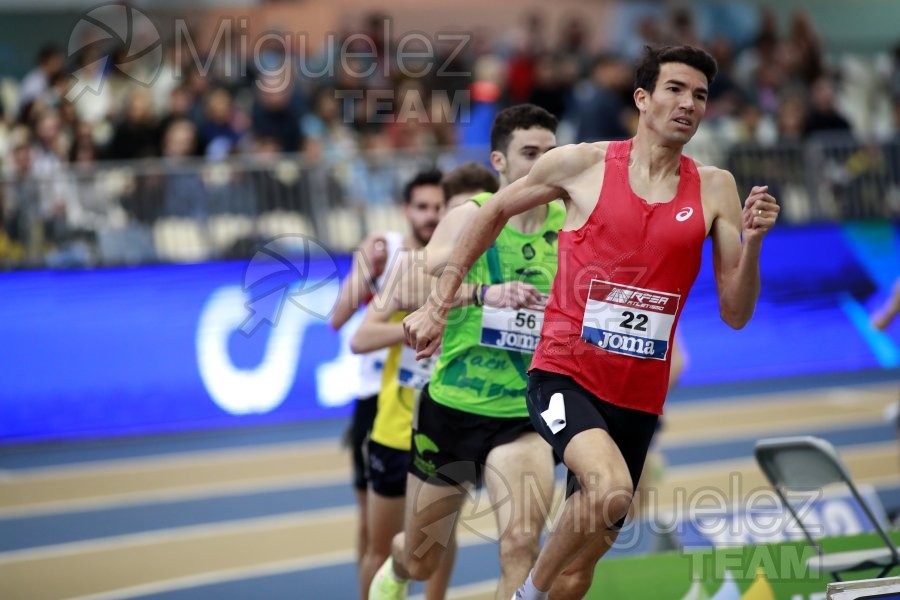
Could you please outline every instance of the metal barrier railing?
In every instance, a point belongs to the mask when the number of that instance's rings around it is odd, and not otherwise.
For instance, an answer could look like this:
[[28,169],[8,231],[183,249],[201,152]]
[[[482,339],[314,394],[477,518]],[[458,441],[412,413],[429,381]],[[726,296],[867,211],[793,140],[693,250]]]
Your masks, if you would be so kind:
[[[488,156],[487,149],[480,151],[393,155],[389,158],[359,155],[339,164],[310,163],[293,154],[268,158],[249,156],[221,162],[160,160],[128,162],[101,162],[89,167],[58,168],[55,172],[0,178],[4,231],[0,238],[0,261],[8,267],[113,265],[167,261],[188,262],[249,256],[264,239],[291,234],[314,236],[325,246],[339,252],[353,249],[367,232],[406,228],[399,204],[403,185],[419,169],[438,166],[447,170],[470,158]],[[806,143],[780,143],[773,148],[747,144],[701,148],[697,158],[712,157],[734,174],[742,195],[753,185],[768,184],[783,206],[783,221],[797,223],[900,216],[900,141],[866,145],[849,139],[820,138]]]

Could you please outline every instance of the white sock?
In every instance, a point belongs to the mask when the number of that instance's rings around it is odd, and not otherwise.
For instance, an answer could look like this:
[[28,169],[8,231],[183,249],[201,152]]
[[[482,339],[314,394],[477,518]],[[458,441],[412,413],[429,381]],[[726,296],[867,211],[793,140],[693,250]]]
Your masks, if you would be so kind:
[[515,596],[516,600],[547,600],[549,596],[549,591],[540,591],[535,586],[532,579],[532,572],[529,572],[528,577]]

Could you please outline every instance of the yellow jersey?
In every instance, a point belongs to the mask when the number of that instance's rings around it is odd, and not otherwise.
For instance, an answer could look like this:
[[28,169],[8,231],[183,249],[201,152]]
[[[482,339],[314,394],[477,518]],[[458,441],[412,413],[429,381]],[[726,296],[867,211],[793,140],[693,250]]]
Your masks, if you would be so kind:
[[[381,387],[377,402],[377,412],[371,435],[372,440],[384,446],[405,451],[410,449],[413,412],[415,401],[416,390],[399,385],[398,375],[403,345],[398,344],[391,347],[384,365]],[[398,311],[391,316],[390,323],[401,322],[408,312]]]

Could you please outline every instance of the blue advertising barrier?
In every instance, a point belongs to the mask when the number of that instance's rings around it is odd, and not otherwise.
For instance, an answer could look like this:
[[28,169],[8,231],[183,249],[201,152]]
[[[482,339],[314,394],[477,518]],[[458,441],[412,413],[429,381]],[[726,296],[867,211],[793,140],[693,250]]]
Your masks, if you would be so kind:
[[338,336],[326,320],[339,295],[340,273],[347,269],[348,257],[334,260],[326,254],[302,257],[297,266],[289,260],[266,260],[258,254],[251,263],[241,262],[68,272],[48,271],[7,274],[0,278],[3,352],[0,364],[0,436],[4,441],[222,426],[278,421],[317,419],[345,415],[358,386],[359,360],[349,352],[347,336],[353,333],[353,323]]
[[[723,509],[724,503],[712,508],[705,506],[696,508],[676,524],[674,534],[682,548],[690,550],[711,547],[740,546],[805,539],[801,528],[769,489],[753,491],[744,506],[736,510]],[[814,539],[852,535],[875,531],[864,510],[848,490],[826,495],[820,492],[812,493],[801,499],[793,499],[792,504]],[[887,517],[876,492],[871,487],[863,487],[860,492],[882,526],[886,526]]]
[[[292,257],[265,247],[251,261],[80,271],[38,271],[0,274],[0,438],[4,442],[320,419],[347,415],[358,385],[359,361],[347,350],[353,322],[336,335],[327,322],[350,257],[332,257],[306,239]],[[762,263],[763,290],[754,319],[742,331],[733,331],[721,322],[708,244],[703,268],[685,309],[680,330],[690,361],[682,383],[687,386],[870,369],[896,369],[900,362],[900,322],[885,333],[875,331],[868,323],[868,313],[885,300],[900,269],[900,237],[894,224],[879,223],[855,226],[775,229],[766,239]]]

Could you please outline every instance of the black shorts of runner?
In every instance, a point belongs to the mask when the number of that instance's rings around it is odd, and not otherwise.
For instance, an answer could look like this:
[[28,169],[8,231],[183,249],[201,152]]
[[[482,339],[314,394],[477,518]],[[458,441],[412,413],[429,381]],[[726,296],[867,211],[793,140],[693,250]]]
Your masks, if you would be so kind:
[[351,421],[350,434],[350,443],[353,461],[353,487],[359,491],[366,491],[368,487],[367,447],[368,439],[372,429],[377,411],[377,395],[357,399],[354,405]]
[[[598,398],[567,376],[534,369],[530,372],[526,395],[529,412],[533,426],[552,447],[559,457],[564,457],[565,449],[574,436],[586,430],[598,428],[606,431],[620,450],[627,466],[634,490],[636,489],[659,418],[656,414],[617,406]],[[565,426],[554,434],[540,414],[548,409],[551,397],[557,393],[562,393],[565,410]],[[567,471],[567,498],[580,488],[574,473]],[[624,523],[624,517],[612,528],[620,528]]]
[[370,440],[368,446],[369,470],[370,483],[372,491],[381,496],[391,498],[401,497],[405,495],[407,474],[410,462],[410,451],[391,448]]
[[525,417],[507,418],[490,417],[462,411],[441,404],[432,399],[427,384],[421,394],[413,429],[412,458],[408,471],[423,481],[438,485],[462,485],[466,483],[480,484],[488,454],[495,448],[513,441],[522,435],[534,431],[529,418]]

